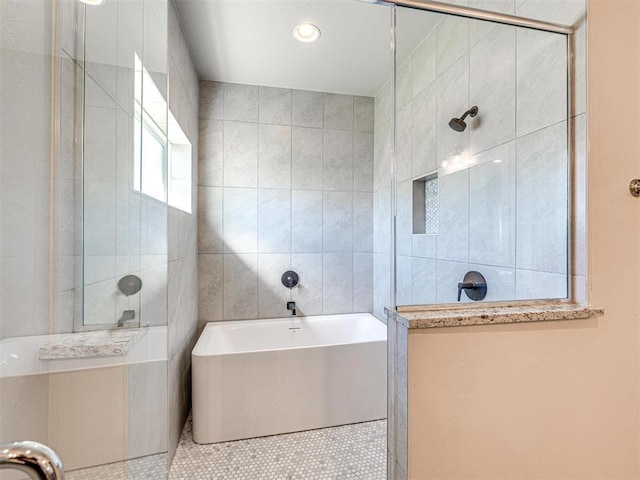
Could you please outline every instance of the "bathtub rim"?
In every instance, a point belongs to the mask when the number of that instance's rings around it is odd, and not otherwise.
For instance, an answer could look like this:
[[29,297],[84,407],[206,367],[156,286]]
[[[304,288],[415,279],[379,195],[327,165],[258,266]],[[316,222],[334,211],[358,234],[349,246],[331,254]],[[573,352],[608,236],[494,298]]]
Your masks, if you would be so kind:
[[205,358],[229,356],[255,354],[264,354],[272,352],[279,352],[333,347],[344,346],[348,345],[387,342],[387,327],[385,323],[369,312],[353,312],[355,313],[305,316],[296,316],[295,319],[321,319],[341,317],[356,315],[368,315],[367,319],[374,320],[380,324],[380,331],[384,334],[384,338],[378,338],[365,341],[355,342],[342,342],[320,343],[309,345],[268,349],[252,350],[245,350],[226,352],[211,352],[203,353],[197,352],[198,345],[207,328],[214,328],[235,325],[244,325],[259,324],[263,322],[282,323],[293,319],[293,317],[281,317],[258,319],[249,319],[217,321],[206,322],[204,327],[198,338],[191,352],[192,358]]

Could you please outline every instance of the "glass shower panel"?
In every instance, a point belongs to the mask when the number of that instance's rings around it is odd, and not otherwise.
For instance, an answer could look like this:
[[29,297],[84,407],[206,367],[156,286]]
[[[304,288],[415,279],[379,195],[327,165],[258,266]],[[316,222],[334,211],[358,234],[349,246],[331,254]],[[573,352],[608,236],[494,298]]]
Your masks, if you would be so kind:
[[[430,12],[398,7],[396,38],[396,181],[397,188],[396,247],[397,305],[458,302],[458,285],[469,271],[480,272],[487,282],[486,301],[567,298],[568,230],[568,72],[567,39],[566,35]],[[463,288],[460,301],[471,301]]]
[[137,107],[142,99],[141,62],[144,39],[144,2],[140,0],[106,2],[98,8],[86,6],[84,45],[85,43],[83,183],[84,212],[83,267],[83,312],[79,328],[104,328],[117,322],[124,311],[133,310],[135,320],[140,318],[140,294],[125,296],[117,288],[118,279],[129,274],[140,276],[142,229],[142,201],[133,189],[134,159],[139,159],[141,146],[141,110]]
[[[83,315],[77,329],[96,329],[113,326],[166,325],[167,234],[166,230],[167,202],[167,22],[166,5],[156,0],[120,0],[116,2],[107,2],[99,8],[86,7],[85,40],[85,95],[83,181],[84,206]],[[140,281],[143,288],[126,291],[118,282],[124,277]]]
[[[161,0],[118,0],[84,7],[84,70],[83,229],[82,313],[76,322],[76,330],[118,330],[124,335],[136,335],[130,354],[118,357],[113,372],[99,372],[103,381],[112,386],[120,398],[108,408],[118,434],[104,435],[102,449],[111,452],[110,456],[91,454],[79,458],[72,466],[79,477],[131,479],[146,475],[166,479],[167,465],[167,203],[168,113],[167,102],[168,80],[167,67],[168,3]],[[90,403],[90,396],[79,395],[83,399]],[[85,437],[89,433],[79,429]]]

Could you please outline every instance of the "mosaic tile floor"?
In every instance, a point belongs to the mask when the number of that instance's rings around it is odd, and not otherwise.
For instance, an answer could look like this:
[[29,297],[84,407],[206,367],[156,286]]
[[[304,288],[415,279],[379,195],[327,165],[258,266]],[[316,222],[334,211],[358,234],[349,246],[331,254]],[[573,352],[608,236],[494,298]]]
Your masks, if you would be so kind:
[[166,453],[138,458],[132,460],[67,472],[65,475],[65,480],[166,480],[167,458]]
[[207,445],[199,445],[193,442],[191,431],[191,418],[186,423],[170,472],[169,480],[332,480],[343,479],[382,480],[386,478],[386,421],[384,420],[239,441]]

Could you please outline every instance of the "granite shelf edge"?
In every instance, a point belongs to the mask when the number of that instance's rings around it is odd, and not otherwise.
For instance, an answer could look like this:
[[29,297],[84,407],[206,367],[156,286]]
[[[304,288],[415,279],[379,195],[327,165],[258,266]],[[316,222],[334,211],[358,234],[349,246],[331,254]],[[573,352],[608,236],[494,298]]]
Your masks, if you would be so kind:
[[127,355],[130,350],[146,333],[146,327],[133,329],[107,330],[61,334],[54,340],[41,345],[38,350],[38,360],[56,360],[86,358],[98,358]]
[[466,304],[457,308],[453,305],[414,307],[409,307],[410,311],[394,311],[390,309],[384,309],[391,318],[409,329],[420,329],[467,326],[540,322],[570,320],[581,320],[605,315],[603,309],[566,302],[536,302],[531,304],[515,305],[485,305],[481,307],[470,306]]

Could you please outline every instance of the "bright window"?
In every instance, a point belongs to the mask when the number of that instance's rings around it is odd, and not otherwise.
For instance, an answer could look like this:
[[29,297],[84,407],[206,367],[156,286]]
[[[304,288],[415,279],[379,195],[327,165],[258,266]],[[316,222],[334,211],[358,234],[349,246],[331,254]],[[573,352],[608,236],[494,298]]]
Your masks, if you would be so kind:
[[174,117],[169,111],[169,162],[168,201],[169,205],[188,213],[192,213],[192,145]]

